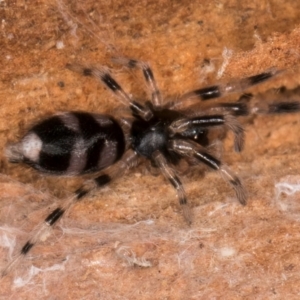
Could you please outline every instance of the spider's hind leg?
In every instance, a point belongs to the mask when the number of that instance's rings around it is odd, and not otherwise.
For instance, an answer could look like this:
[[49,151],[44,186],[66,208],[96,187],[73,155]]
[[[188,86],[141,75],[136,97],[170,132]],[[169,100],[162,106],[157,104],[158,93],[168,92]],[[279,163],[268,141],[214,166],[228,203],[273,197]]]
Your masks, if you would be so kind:
[[141,61],[124,57],[123,57],[112,58],[114,62],[125,66],[128,68],[134,68],[141,69],[147,85],[151,93],[151,99],[153,106],[157,109],[161,108],[162,104],[162,96],[160,91],[158,87],[152,71],[148,63],[146,62]]
[[122,176],[126,170],[131,168],[135,166],[138,162],[138,158],[136,153],[132,150],[128,150],[123,156],[123,158],[105,171],[98,173],[94,179],[88,180],[78,189],[75,191],[74,195],[70,197],[64,201],[63,205],[57,207],[45,218],[44,222],[40,224],[32,231],[31,236],[21,249],[18,255],[2,270],[1,269],[0,278],[8,274],[30,251],[41,239],[50,228],[54,226],[71,207],[77,202],[82,200],[88,194],[94,190],[105,186],[118,177]]
[[144,106],[133,100],[131,98],[122,88],[119,84],[110,74],[107,68],[100,66],[96,67],[80,65],[81,64],[67,64],[66,67],[72,71],[79,73],[85,76],[92,76],[98,79],[113,92],[116,97],[124,104],[128,106],[134,114],[139,115],[143,120],[148,120],[152,117],[152,113],[149,108]]

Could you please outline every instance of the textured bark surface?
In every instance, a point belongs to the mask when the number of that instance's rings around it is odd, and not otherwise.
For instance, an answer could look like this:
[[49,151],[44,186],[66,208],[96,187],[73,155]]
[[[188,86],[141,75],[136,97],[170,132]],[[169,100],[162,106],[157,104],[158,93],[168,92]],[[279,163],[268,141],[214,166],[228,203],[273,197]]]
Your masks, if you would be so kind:
[[[300,204],[300,193],[299,130],[299,114],[276,116],[262,115],[239,119],[246,129],[246,148],[241,154],[234,153],[231,134],[222,140],[223,148],[222,160],[239,175],[248,190],[249,200],[246,208],[239,205],[232,190],[216,172],[193,170],[182,177],[194,215],[194,223],[189,227],[185,224],[173,189],[161,176],[153,177],[142,168],[133,171],[104,189],[88,197],[74,207],[15,270],[1,280],[0,299],[298,299],[300,291]],[[16,141],[29,126],[43,117],[58,111],[79,110],[111,113],[119,104],[113,95],[92,78],[83,78],[64,68],[68,62],[108,65],[119,83],[137,99],[146,99],[147,95],[141,74],[129,72],[111,62],[110,57],[121,55],[148,61],[152,67],[159,86],[165,98],[174,97],[196,88],[256,74],[274,67],[287,70],[269,82],[248,90],[257,96],[253,101],[271,103],[276,99],[299,99],[297,88],[300,82],[299,69],[300,47],[300,4],[295,1],[252,1],[249,5],[237,0],[205,1],[146,1],[27,1],[0,1],[1,30],[0,91],[1,97],[0,120],[1,165],[0,186],[0,268],[4,266],[28,239],[30,231],[56,206],[79,186],[83,179],[45,177],[24,166],[9,164],[4,155],[5,145],[10,141]],[[234,102],[238,94],[227,98]],[[278,92],[283,85],[288,91]]]

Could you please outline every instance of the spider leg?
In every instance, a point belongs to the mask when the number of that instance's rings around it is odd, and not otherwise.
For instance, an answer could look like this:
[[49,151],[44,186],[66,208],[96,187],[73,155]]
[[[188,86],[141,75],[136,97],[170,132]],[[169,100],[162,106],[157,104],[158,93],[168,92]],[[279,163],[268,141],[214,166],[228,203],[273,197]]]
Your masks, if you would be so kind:
[[134,59],[130,59],[125,57],[118,57],[113,59],[114,62],[125,66],[128,68],[137,68],[142,70],[146,83],[151,93],[151,100],[154,107],[158,109],[162,106],[162,96],[160,90],[159,90],[155,79],[152,71],[148,63],[147,62],[139,61]]
[[192,220],[192,216],[190,208],[189,208],[184,188],[180,180],[177,176],[175,172],[168,164],[166,159],[163,154],[159,151],[157,151],[159,150],[155,151],[152,157],[157,165],[161,172],[165,177],[173,186],[176,189],[179,201],[180,206],[181,205],[183,212],[184,217],[187,223],[191,224]]
[[212,169],[219,171],[224,180],[228,182],[233,188],[239,201],[242,205],[246,204],[247,197],[245,189],[242,184],[238,177],[226,166],[222,164],[219,160],[210,155],[205,148],[200,145],[190,141],[180,139],[170,140],[169,149],[183,156],[195,158],[199,161],[203,163]]
[[239,123],[235,116],[228,113],[223,114],[203,116],[198,116],[189,118],[185,118],[179,119],[170,124],[169,129],[173,135],[178,134],[184,136],[188,133],[191,133],[208,128],[219,126],[223,126],[233,132],[235,137],[234,143],[234,147],[236,152],[240,152],[242,150],[244,142],[244,129]]
[[272,114],[279,114],[290,113],[299,112],[300,110],[300,102],[298,101],[292,101],[290,102],[280,102],[272,104],[271,103],[268,107],[267,113]]
[[74,195],[65,200],[64,204],[56,208],[45,218],[44,222],[40,224],[35,228],[31,234],[31,236],[21,249],[18,255],[2,270],[0,274],[0,278],[8,274],[29,252],[41,239],[50,228],[54,226],[69,209],[76,203],[80,201],[88,194],[95,189],[102,188],[113,180],[123,175],[126,170],[131,168],[135,166],[138,162],[137,155],[133,150],[128,150],[124,155],[122,159],[111,167],[105,171],[100,173],[93,179],[87,181],[83,183],[81,187],[75,191]]
[[71,70],[75,72],[79,73],[85,76],[93,76],[98,79],[112,91],[121,102],[129,107],[133,113],[139,116],[145,120],[149,120],[152,116],[152,113],[150,109],[142,105],[137,102],[132,100],[130,96],[126,93],[113,77],[109,73],[108,69],[102,66],[96,67],[91,67],[85,66],[78,64],[67,64],[66,67]]
[[[239,99],[237,103],[237,104],[241,104],[248,107],[248,112],[254,114],[276,114],[295,113],[300,111],[300,101],[298,100],[294,100],[294,98],[288,97],[288,99],[283,101],[277,101],[271,104],[263,100],[266,100],[261,96],[254,96],[251,94],[243,94]],[[257,99],[253,103],[251,100],[253,97]]]
[[229,113],[234,116],[247,116],[249,113],[249,108],[247,104],[242,102],[222,102],[224,103],[220,103],[207,106],[208,107],[203,107],[203,104],[201,108],[200,108],[202,112],[207,111],[215,113],[220,113],[222,114]]
[[183,105],[185,101],[191,98],[196,100],[200,100],[204,101],[212,99],[219,98],[231,93],[236,93],[241,92],[253,86],[261,83],[269,79],[282,72],[282,70],[278,70],[274,68],[267,72],[262,73],[252,76],[240,79],[241,80],[233,80],[223,84],[210,86],[208,87],[198,89],[184,94],[172,104],[170,108],[174,109],[178,106]]

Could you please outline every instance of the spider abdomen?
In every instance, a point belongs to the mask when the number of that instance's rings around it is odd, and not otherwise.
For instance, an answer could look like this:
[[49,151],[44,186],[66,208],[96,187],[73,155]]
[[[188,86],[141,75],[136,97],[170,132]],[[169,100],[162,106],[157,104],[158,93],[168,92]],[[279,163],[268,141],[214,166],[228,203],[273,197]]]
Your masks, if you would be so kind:
[[42,172],[63,175],[76,175],[98,171],[111,165],[117,161],[123,154],[125,149],[125,140],[123,131],[119,123],[110,116],[104,115],[93,114],[82,112],[68,112],[55,115],[33,126],[18,143],[9,145],[7,149],[7,155],[11,162],[23,162]]

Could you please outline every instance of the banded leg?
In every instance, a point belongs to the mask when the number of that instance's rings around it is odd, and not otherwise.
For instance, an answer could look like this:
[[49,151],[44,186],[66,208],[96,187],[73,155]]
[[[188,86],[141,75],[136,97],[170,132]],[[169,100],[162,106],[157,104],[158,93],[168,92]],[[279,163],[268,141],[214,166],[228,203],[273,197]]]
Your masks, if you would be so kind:
[[[213,103],[210,104],[201,102],[192,105],[185,110],[182,110],[187,117],[193,117],[198,115],[193,112],[200,112],[203,116],[205,112],[209,113],[213,113],[224,114],[228,113],[236,117],[243,116],[247,116],[251,114],[275,114],[296,113],[300,111],[300,100],[289,99],[282,101],[277,101],[273,103],[269,103],[265,101],[264,95],[258,96],[254,96],[251,94],[243,94],[237,102],[233,102]],[[254,97],[255,99],[257,101],[250,101]]]
[[[248,107],[247,109],[249,113],[256,114],[279,114],[292,113],[296,113],[300,111],[300,101],[294,100],[295,98],[293,96],[287,95],[288,96],[284,95],[282,96],[287,99],[284,101],[277,101],[271,104],[265,101],[265,96],[263,95],[253,96],[252,94],[243,94],[239,99],[237,103],[237,104],[241,104]],[[255,99],[257,101],[252,101],[250,100],[254,97]]]
[[240,152],[242,150],[244,142],[244,131],[243,127],[239,124],[238,120],[232,115],[228,114],[222,115],[213,115],[203,116],[188,118],[184,118],[174,121],[169,127],[169,129],[173,135],[180,134],[184,136],[188,133],[196,133],[200,130],[213,127],[220,126],[224,126],[233,132],[235,138],[234,143],[234,147],[236,152]]
[[218,160],[208,153],[206,149],[200,145],[190,141],[183,140],[177,139],[170,142],[169,149],[183,156],[195,158],[199,161],[203,163],[212,169],[220,172],[223,179],[229,183],[233,188],[239,201],[242,205],[246,205],[247,196],[244,188],[238,177],[234,175],[232,171]]
[[91,180],[86,181],[79,189],[75,191],[74,195],[67,199],[62,206],[60,206],[55,209],[45,218],[44,222],[38,225],[33,231],[29,239],[22,248],[17,256],[2,270],[0,274],[0,278],[8,274],[29,252],[40,240],[50,228],[54,226],[69,209],[77,202],[83,199],[87,194],[96,189],[103,187],[109,183],[113,180],[122,175],[128,169],[135,166],[137,163],[137,155],[134,151],[130,150],[124,154],[122,159],[110,168],[105,172],[101,172],[97,177]]
[[141,61],[124,57],[123,57],[112,58],[114,62],[125,66],[128,68],[137,68],[142,70],[145,80],[149,89],[151,93],[151,101],[154,107],[159,109],[162,105],[162,96],[160,90],[159,90],[152,71],[148,63]]
[[268,107],[268,111],[266,111],[270,114],[279,114],[290,113],[299,112],[300,110],[300,102],[298,101],[294,101],[292,102],[282,102],[271,104]]
[[139,116],[145,120],[149,120],[152,116],[152,112],[149,108],[145,107],[137,102],[132,100],[130,96],[129,96],[109,73],[108,69],[101,67],[91,67],[85,66],[78,64],[67,64],[66,67],[72,71],[79,73],[85,76],[93,76],[98,79],[110,89],[117,97],[121,102],[129,107],[133,113]]
[[191,224],[192,220],[192,216],[191,211],[188,205],[186,196],[185,191],[182,184],[180,180],[177,176],[175,172],[168,164],[164,156],[161,152],[157,150],[153,155],[153,157],[152,157],[157,165],[161,172],[165,177],[173,186],[176,189],[179,201],[179,203],[182,207],[183,213],[185,219],[188,224]]
[[236,93],[241,92],[255,85],[259,84],[268,80],[278,74],[282,72],[282,70],[272,69],[270,71],[237,80],[233,80],[225,84],[215,85],[203,88],[198,89],[187,93],[183,95],[171,105],[172,110],[178,106],[183,105],[186,100],[191,98],[195,98],[195,100],[200,100],[204,101],[208,100],[222,97],[231,93]]
[[217,105],[210,106],[209,110],[212,112],[223,113],[229,113],[234,116],[236,117],[239,116],[245,116],[249,115],[249,109],[246,103],[238,102],[234,103],[220,103]]

